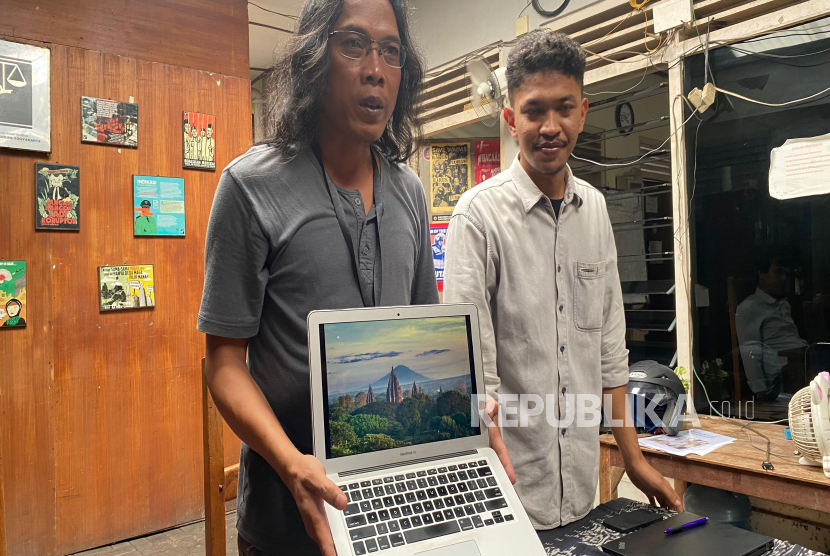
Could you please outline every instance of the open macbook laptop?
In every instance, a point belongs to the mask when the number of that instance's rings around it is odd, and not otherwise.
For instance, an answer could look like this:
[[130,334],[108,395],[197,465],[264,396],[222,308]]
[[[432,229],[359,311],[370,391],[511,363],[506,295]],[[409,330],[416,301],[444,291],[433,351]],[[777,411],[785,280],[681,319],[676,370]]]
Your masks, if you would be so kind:
[[350,503],[343,512],[325,505],[338,556],[372,554],[440,556],[501,556],[505,555],[542,556],[546,554],[497,456],[489,447],[489,435],[483,420],[472,427],[472,401],[484,393],[477,311],[471,304],[316,311],[309,314],[308,321],[314,444],[314,455],[324,464],[328,477],[346,493]]

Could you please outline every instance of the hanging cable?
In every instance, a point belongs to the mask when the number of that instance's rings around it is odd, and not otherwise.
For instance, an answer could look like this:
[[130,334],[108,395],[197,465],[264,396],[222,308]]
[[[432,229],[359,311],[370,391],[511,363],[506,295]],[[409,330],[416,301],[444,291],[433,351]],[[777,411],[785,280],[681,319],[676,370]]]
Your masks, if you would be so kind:
[[569,4],[570,0],[563,0],[561,5],[554,10],[550,11],[541,7],[540,0],[532,0],[532,4],[535,11],[541,15],[545,17],[553,18],[561,14]]

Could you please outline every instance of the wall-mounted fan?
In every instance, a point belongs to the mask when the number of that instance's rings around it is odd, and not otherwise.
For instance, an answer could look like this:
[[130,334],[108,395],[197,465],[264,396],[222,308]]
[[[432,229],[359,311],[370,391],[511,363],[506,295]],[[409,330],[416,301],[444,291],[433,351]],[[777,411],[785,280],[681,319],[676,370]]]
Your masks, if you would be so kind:
[[470,88],[470,101],[478,117],[482,118],[482,122],[489,126],[495,125],[498,121],[505,99],[507,91],[506,78],[506,68],[500,68],[494,71],[486,59],[480,56],[473,56],[467,61],[466,66]]
[[793,440],[802,456],[799,463],[803,464],[823,467],[824,475],[830,479],[830,372],[821,372],[809,385],[793,395],[789,405],[789,423]]

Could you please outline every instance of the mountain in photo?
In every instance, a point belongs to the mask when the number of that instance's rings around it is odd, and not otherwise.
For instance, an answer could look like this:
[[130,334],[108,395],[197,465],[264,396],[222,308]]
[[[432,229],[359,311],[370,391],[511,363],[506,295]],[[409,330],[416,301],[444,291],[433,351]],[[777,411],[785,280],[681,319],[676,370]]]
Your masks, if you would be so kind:
[[[403,388],[407,388],[411,386],[413,382],[421,383],[433,380],[420,374],[412,370],[408,367],[404,365],[400,365],[393,368],[399,382]],[[385,393],[387,389],[389,380],[391,373],[391,368],[390,372],[370,385],[376,391]]]

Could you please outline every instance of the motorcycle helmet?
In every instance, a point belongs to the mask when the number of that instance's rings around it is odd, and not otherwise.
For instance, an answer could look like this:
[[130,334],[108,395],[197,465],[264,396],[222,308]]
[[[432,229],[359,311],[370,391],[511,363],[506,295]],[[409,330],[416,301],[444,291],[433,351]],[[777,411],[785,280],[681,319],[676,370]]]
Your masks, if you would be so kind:
[[675,437],[681,430],[686,407],[686,392],[681,380],[671,369],[652,360],[636,362],[629,369],[628,395],[631,408],[634,414],[634,423],[638,433],[653,433],[662,431]]

